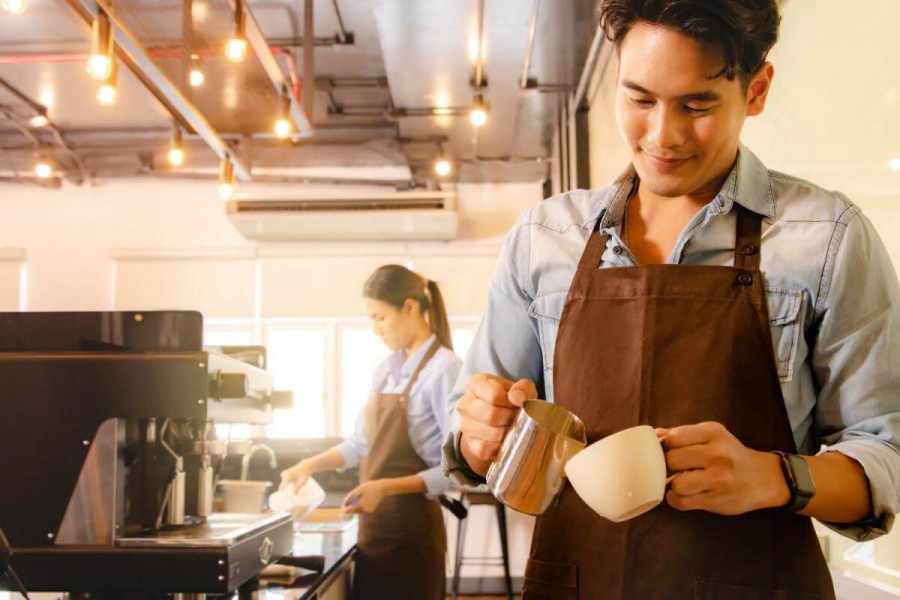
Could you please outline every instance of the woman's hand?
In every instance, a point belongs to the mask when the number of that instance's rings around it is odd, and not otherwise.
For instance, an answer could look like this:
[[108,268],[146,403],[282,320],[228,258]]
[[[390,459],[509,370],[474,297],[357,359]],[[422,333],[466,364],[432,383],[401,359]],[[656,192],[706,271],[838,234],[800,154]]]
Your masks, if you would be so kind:
[[368,481],[356,487],[347,494],[342,504],[342,510],[347,513],[371,513],[375,511],[383,499],[392,495],[391,490],[390,481],[386,479],[377,479]]
[[311,459],[304,459],[290,468],[283,470],[280,475],[281,479],[280,489],[286,489],[295,493],[308,481],[313,472],[313,467]]

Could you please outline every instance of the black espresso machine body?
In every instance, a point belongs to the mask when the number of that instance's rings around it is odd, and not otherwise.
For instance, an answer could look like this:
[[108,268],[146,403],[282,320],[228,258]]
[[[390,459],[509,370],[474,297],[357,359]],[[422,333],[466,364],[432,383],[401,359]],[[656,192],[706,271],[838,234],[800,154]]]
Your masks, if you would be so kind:
[[12,565],[29,591],[106,592],[227,593],[254,576],[280,556],[290,554],[293,528],[287,515],[235,515],[214,512],[213,493],[219,469],[232,444],[216,439],[214,423],[270,423],[273,404],[285,397],[272,391],[272,376],[263,369],[265,350],[253,347],[241,354],[255,356],[250,362],[202,349],[202,315],[187,311],[140,312],[0,313],[0,479],[6,488],[0,496],[0,525],[13,547]]

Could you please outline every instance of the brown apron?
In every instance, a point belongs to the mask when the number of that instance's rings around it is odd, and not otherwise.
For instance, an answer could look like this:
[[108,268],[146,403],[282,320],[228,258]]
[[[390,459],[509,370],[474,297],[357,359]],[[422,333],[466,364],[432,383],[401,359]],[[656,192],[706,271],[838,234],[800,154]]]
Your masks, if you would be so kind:
[[[429,500],[422,494],[407,494],[385,498],[372,514],[360,514],[353,592],[353,600],[368,599],[376,600],[397,599],[444,599],[446,536],[442,511],[437,500]],[[407,403],[410,391],[424,367],[441,346],[436,339],[422,359],[402,393],[374,393],[366,407],[365,414],[369,448],[360,465],[360,482],[384,478],[394,478],[417,474],[428,467],[413,447],[408,435]],[[383,390],[387,381],[386,377],[378,389]]]
[[[589,443],[639,423],[665,428],[708,421],[720,422],[745,445],[756,450],[796,452],[776,369],[759,256],[762,217],[736,204],[737,222],[734,267],[665,265],[599,269],[609,236],[598,232],[599,223],[590,237],[571,286],[559,326],[554,365],[555,402],[580,416],[586,425]],[[736,516],[723,516],[704,511],[676,511],[665,502],[633,520],[615,524],[595,514],[569,486],[552,512],[538,518],[523,590],[526,600],[580,598],[745,600],[834,599],[832,580],[809,518],[778,509],[760,510]]]

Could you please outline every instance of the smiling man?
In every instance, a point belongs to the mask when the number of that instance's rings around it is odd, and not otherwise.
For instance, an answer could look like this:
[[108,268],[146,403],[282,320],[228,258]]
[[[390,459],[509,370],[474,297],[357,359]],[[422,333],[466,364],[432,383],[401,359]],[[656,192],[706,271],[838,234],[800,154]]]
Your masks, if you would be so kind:
[[618,55],[617,121],[633,163],[615,183],[596,191],[575,191],[547,200],[522,217],[509,234],[491,284],[488,306],[457,386],[455,428],[444,447],[445,471],[465,483],[481,482],[525,398],[542,396],[574,412],[585,422],[590,442],[639,423],[656,426],[673,480],[664,504],[630,521],[614,524],[593,513],[568,487],[556,507],[537,520],[523,591],[525,598],[834,598],[833,584],[809,518],[813,517],[854,539],[871,539],[889,530],[900,501],[900,287],[889,257],[871,224],[844,195],[768,169],[738,140],[746,118],[762,114],[775,72],[765,56],[776,41],[779,17],[775,0],[605,0],[600,22]]

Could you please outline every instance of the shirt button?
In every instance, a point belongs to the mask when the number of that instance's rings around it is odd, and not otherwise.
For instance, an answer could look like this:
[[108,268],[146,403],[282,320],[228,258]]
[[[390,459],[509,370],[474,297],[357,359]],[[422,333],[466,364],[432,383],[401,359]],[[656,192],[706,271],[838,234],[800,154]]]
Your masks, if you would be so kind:
[[737,280],[740,285],[748,286],[752,284],[753,278],[751,274],[743,273],[738,276]]
[[752,244],[747,244],[742,247],[741,251],[743,255],[753,255],[757,253],[758,249],[756,245]]
[[613,250],[614,254],[619,255],[621,255],[623,252],[622,246],[616,245],[613,247]]

